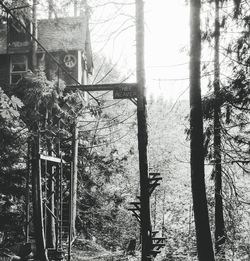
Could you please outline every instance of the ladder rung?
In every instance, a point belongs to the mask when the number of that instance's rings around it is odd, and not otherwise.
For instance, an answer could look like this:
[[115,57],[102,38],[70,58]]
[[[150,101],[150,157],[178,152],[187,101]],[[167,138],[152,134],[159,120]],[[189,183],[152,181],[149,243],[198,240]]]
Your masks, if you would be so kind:
[[139,211],[141,209],[135,208],[130,208],[127,210],[132,211]]
[[152,178],[149,178],[149,181],[157,181],[162,180],[162,177],[156,177]]
[[161,250],[151,250],[150,252],[154,254],[162,253],[161,252]]
[[62,163],[60,162],[65,163],[65,161],[60,158],[59,158],[53,156],[49,156],[40,154],[40,159],[50,161],[56,163]]
[[154,176],[159,176],[160,174],[161,173],[156,173],[152,172],[148,174]]
[[152,246],[155,247],[164,247],[166,245],[163,243],[153,243]]
[[154,184],[150,184],[150,188],[155,188],[161,184],[159,183],[152,183]]

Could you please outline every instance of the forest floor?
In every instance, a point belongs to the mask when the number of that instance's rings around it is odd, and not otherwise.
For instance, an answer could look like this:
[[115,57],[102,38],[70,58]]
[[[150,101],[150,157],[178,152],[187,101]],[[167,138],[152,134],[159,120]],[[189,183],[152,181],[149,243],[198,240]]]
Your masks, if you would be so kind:
[[129,256],[124,254],[124,251],[116,251],[114,252],[108,251],[101,246],[94,242],[89,240],[79,239],[77,239],[74,243],[72,247],[72,253],[71,260],[74,261],[85,261],[90,260],[111,261],[136,261],[140,259],[136,256]]
[[[93,260],[106,261],[140,261],[140,251],[135,251],[134,255],[130,255],[126,253],[126,252],[122,250],[110,251],[106,249],[96,242],[92,240],[88,240],[81,238],[76,238],[73,243],[71,249],[71,256],[70,261],[89,261]],[[21,254],[26,248],[27,244],[19,243],[10,243],[7,245],[0,245],[0,261],[6,261],[21,260]],[[35,255],[36,250],[35,249],[35,242],[30,240],[31,245],[32,253],[26,256],[26,260],[36,260]],[[64,260],[68,260],[68,245],[63,243]]]
[[[104,248],[95,242],[90,240],[80,239],[76,239],[72,245],[71,254],[71,261],[85,261],[89,260],[110,261],[135,261],[139,260],[139,257],[125,255],[124,251],[119,251],[111,252],[113,251],[108,251]],[[0,247],[0,261],[4,261],[19,260],[20,244],[15,244],[11,246],[3,248]],[[65,259],[63,260],[68,260],[67,251],[67,247],[65,244]],[[37,260],[32,258],[29,260]]]

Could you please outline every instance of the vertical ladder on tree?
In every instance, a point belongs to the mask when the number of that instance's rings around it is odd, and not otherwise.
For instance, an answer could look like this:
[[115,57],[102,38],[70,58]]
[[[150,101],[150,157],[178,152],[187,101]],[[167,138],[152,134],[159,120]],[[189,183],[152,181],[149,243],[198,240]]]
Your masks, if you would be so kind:
[[[27,233],[26,238],[27,243],[31,241],[32,238],[35,239],[36,246],[37,258],[42,261],[55,260],[62,260],[67,248],[70,243],[69,228],[70,220],[71,192],[70,193],[72,171],[71,170],[71,164],[65,162],[60,155],[59,157],[45,155],[40,153],[40,147],[38,143],[37,152],[36,157],[32,159],[32,169],[31,173],[32,187],[32,193],[33,217],[29,216],[30,201],[27,201],[27,220],[26,229]],[[27,184],[27,195],[29,194],[30,186],[31,185]],[[28,195],[25,199],[29,200]],[[31,235],[29,237],[28,230]],[[30,225],[34,223],[33,227]]]

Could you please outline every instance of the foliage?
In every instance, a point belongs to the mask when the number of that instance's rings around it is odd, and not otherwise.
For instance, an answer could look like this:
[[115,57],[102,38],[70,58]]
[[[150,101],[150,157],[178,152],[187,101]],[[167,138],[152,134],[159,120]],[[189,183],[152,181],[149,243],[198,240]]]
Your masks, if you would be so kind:
[[151,167],[150,171],[155,172],[159,172],[163,178],[160,186],[156,188],[151,197],[151,206],[153,230],[160,230],[159,234],[166,237],[166,246],[163,250],[159,260],[182,260],[189,257],[193,258],[196,254],[195,245],[195,235],[190,183],[189,157],[188,144],[185,138],[185,130],[188,124],[187,117],[188,105],[187,101],[179,101],[174,104],[160,97],[157,99],[150,98],[148,105],[149,129],[149,163]]
[[[128,203],[133,189],[129,171],[126,167],[130,164],[131,160],[130,156],[135,156],[131,149],[134,145],[135,113],[131,101],[113,100],[112,93],[99,93],[97,92],[92,94],[98,97],[99,103],[99,107],[93,108],[93,113],[91,117],[87,116],[79,116],[80,127],[79,158],[78,209],[77,228],[79,232],[87,238],[96,238],[97,242],[109,250],[126,249],[128,241],[132,238],[136,238],[139,243],[138,232],[138,225],[127,209],[129,207]],[[107,62],[105,58],[95,54],[96,74],[92,76],[92,81],[96,83],[116,82],[123,78],[117,71],[113,65]],[[128,119],[130,121],[127,126]]]
[[1,212],[0,219],[0,230],[5,232],[3,239],[7,245],[13,243],[14,238],[17,238],[23,235],[22,231],[22,227],[24,216],[22,211],[24,190],[24,181],[23,176],[25,172],[24,166],[25,154],[24,155],[25,147],[24,141],[26,135],[24,123],[19,119],[19,111],[23,105],[21,101],[14,96],[8,97],[0,87],[0,148],[1,146],[0,155],[0,198],[1,196],[0,205]]
[[[1,149],[0,154],[0,161],[1,183],[1,187],[6,190],[5,193],[8,191],[8,187],[5,187],[4,176],[10,175],[10,172],[16,169],[20,161],[19,161],[24,155],[21,153],[23,149],[23,137],[19,136],[23,134],[24,126],[22,122],[20,122],[19,113],[19,109],[23,106],[20,100],[14,96],[8,97],[0,87],[0,126],[1,124],[0,131],[0,145]],[[7,182],[11,185],[11,179]]]
[[[216,98],[211,92],[214,83],[211,79],[208,84],[210,92],[206,94],[203,100],[203,110],[205,122],[205,154],[209,165],[214,165],[214,160],[213,139],[214,131],[212,122],[214,117],[213,110],[215,102],[220,105],[221,111],[220,125],[221,135],[222,174],[223,178],[223,199],[227,241],[225,248],[225,252],[228,259],[235,258],[245,258],[247,252],[248,244],[244,239],[244,231],[247,225],[243,220],[248,217],[245,213],[247,208],[242,203],[241,197],[244,185],[240,189],[238,179],[248,183],[248,177],[241,173],[249,173],[249,129],[249,91],[248,84],[249,72],[247,64],[249,59],[248,50],[248,36],[249,32],[248,23],[247,7],[243,1],[234,1],[236,5],[232,5],[229,1],[224,3],[221,8],[227,8],[234,15],[230,16],[225,16],[221,18],[221,38],[220,55],[223,61],[220,65],[221,68],[220,79],[221,88]],[[212,209],[214,206],[214,200],[212,196],[212,187],[208,194],[209,199],[211,218],[211,224],[214,228],[214,214]],[[237,36],[229,37],[230,28],[240,33]],[[208,169],[212,179],[214,178],[214,168],[210,167]],[[244,245],[240,250],[235,247],[237,244]],[[248,194],[245,194],[244,199],[248,198]]]

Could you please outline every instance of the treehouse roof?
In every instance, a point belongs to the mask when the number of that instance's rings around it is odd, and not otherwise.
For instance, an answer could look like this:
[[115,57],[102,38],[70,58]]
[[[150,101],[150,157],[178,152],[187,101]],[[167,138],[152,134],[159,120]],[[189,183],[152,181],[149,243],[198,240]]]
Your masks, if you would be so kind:
[[[80,16],[82,17],[73,17],[49,19],[43,19],[38,21],[38,39],[40,43],[44,46],[47,51],[52,52],[62,51],[79,50],[91,52],[90,39],[88,24],[86,17]],[[7,24],[0,24],[0,54],[7,54]],[[38,45],[38,52],[42,52],[42,50]]]

